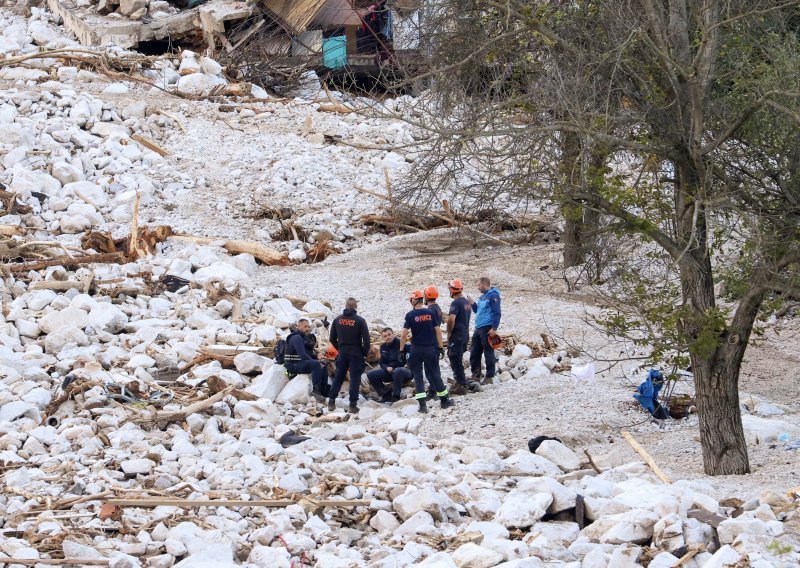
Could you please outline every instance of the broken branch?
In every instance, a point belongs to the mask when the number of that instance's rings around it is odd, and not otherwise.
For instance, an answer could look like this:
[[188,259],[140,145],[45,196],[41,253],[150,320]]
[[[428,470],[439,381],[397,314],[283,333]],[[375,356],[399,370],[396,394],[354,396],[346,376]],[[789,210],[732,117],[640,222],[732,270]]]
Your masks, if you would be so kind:
[[671,484],[672,480],[663,472],[652,457],[628,432],[624,430],[620,432],[622,436],[629,444],[645,461],[658,478],[664,483]]

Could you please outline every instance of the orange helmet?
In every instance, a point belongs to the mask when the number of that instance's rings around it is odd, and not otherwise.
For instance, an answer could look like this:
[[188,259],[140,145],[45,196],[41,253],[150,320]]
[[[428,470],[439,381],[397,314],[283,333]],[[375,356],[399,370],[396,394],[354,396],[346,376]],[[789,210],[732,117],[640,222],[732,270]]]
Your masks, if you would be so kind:
[[422,291],[420,290],[415,290],[410,294],[409,299],[415,305],[418,301],[423,300],[424,296]]
[[495,334],[488,337],[488,342],[493,348],[494,349],[498,349],[502,346],[503,342],[502,338],[499,334]]
[[437,288],[432,285],[424,288],[424,296],[426,300],[436,300],[439,296]]
[[448,287],[452,296],[452,294],[461,293],[463,290],[463,285],[460,279],[454,279],[448,283]]
[[335,359],[338,355],[338,350],[331,344],[329,344],[325,352],[325,357],[329,359]]

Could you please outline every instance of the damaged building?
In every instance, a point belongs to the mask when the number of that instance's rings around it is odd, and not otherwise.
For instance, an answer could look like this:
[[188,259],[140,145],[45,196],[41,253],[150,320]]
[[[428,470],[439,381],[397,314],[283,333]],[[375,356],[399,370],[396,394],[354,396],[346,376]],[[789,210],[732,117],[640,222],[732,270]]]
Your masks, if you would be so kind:
[[48,0],[49,9],[61,17],[65,25],[85,45],[115,45],[149,54],[165,53],[180,48],[202,50],[249,75],[250,79],[267,87],[289,82],[307,69],[313,69],[322,76],[378,79],[395,76],[400,68],[418,60],[420,5],[417,0],[262,0],[247,2],[224,0],[180,0],[174,3],[163,0]]

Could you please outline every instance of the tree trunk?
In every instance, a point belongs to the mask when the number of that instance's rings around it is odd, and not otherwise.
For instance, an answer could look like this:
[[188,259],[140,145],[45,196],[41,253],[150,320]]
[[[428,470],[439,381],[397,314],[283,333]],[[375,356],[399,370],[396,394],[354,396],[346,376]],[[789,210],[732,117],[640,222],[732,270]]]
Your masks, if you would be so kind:
[[565,224],[563,239],[563,257],[564,269],[585,263],[585,252],[583,244],[583,219],[584,209],[583,205],[572,201],[570,197],[576,187],[580,187],[581,173],[581,152],[579,136],[573,132],[561,132],[561,157],[560,166],[564,197],[562,201],[561,209]]
[[738,378],[744,353],[761,298],[753,298],[753,305],[737,311],[733,325],[723,330],[717,328],[713,311],[715,304],[713,273],[707,246],[706,212],[696,198],[700,185],[698,172],[691,163],[677,162],[676,166],[679,182],[676,188],[676,240],[685,251],[684,258],[679,260],[680,281],[686,314],[682,322],[686,334],[693,345],[689,348],[695,387],[704,470],[708,475],[742,475],[750,472],[747,450],[740,413],[738,391]]

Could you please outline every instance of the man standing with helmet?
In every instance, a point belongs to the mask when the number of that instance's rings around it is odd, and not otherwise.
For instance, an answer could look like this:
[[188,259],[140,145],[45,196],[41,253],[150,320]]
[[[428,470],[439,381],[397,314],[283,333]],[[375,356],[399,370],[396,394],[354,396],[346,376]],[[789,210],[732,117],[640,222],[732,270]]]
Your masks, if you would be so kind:
[[441,307],[438,305],[437,300],[439,295],[436,287],[432,285],[425,287],[424,292],[425,306],[436,314],[440,322],[444,321],[443,320]]
[[465,395],[470,390],[480,390],[479,384],[474,381],[467,382],[463,361],[463,356],[467,348],[469,337],[469,328],[472,310],[471,302],[463,296],[463,284],[459,278],[448,282],[448,287],[452,301],[450,305],[446,326],[447,334],[447,354],[456,384],[449,392],[454,395]]
[[470,356],[470,363],[473,381],[479,381],[481,373],[481,357],[485,357],[486,367],[486,375],[484,383],[490,382],[495,375],[495,368],[496,362],[494,348],[490,340],[490,336],[493,341],[500,323],[501,315],[501,302],[499,290],[491,285],[489,277],[483,276],[478,280],[477,287],[482,294],[477,302],[471,302],[472,311],[476,313],[475,324],[475,330],[473,335]]
[[350,375],[349,400],[349,409],[351,413],[358,413],[359,409],[357,405],[361,381],[361,377],[366,365],[366,360],[370,347],[370,336],[368,326],[365,320],[357,314],[357,301],[353,298],[348,298],[342,314],[333,320],[330,331],[330,343],[339,351],[336,361],[336,371],[329,395],[328,410],[335,411],[335,402],[343,383],[345,375],[349,369]]
[[405,321],[400,340],[400,350],[402,354],[408,339],[409,330],[412,334],[409,366],[413,374],[415,385],[415,396],[419,404],[419,412],[427,413],[425,385],[423,374],[433,386],[440,401],[443,409],[454,405],[448,396],[448,391],[442,381],[439,369],[439,355],[443,348],[440,321],[435,312],[423,306],[424,296],[422,290],[415,290],[409,297],[413,309],[406,314]]

